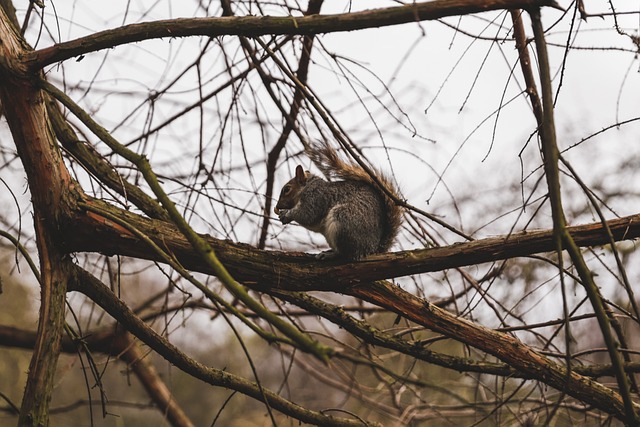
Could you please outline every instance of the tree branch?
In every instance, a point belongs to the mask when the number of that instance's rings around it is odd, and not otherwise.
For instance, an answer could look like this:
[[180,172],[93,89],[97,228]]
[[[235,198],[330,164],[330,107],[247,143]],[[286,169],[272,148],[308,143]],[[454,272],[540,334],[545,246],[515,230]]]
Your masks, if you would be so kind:
[[295,35],[307,35],[323,33],[340,32],[395,25],[426,20],[433,20],[449,16],[457,16],[494,10],[539,7],[545,6],[559,7],[554,0],[437,0],[396,7],[382,8],[351,13],[297,17],[289,16],[283,17],[261,16],[191,18],[183,18],[132,24],[118,28],[104,31],[35,51],[26,55],[26,60],[32,70],[38,70],[47,65],[103,49],[156,38],[169,38],[193,36],[207,36],[212,37],[230,35],[253,37],[255,36],[288,34]]
[[539,63],[539,69],[542,93],[543,120],[540,132],[545,174],[548,186],[554,229],[554,236],[559,257],[563,248],[567,251],[573,263],[592,306],[609,353],[622,400],[624,404],[624,411],[618,415],[628,425],[639,425],[638,408],[631,397],[629,379],[624,371],[624,362],[619,350],[620,345],[612,333],[611,323],[599,289],[594,280],[592,271],[588,267],[581,252],[567,228],[562,203],[562,195],[560,186],[559,153],[556,140],[553,93],[549,61],[543,27],[540,16],[540,9],[536,8],[529,11],[531,17]]
[[[248,246],[207,239],[231,274],[248,285],[260,290],[276,288],[294,290],[331,290],[354,296],[399,314],[416,323],[493,355],[523,373],[619,417],[624,417],[624,404],[617,393],[554,362],[507,334],[491,330],[456,316],[387,282],[371,283],[365,279],[378,276],[388,277],[460,266],[465,262],[471,264],[532,254],[538,251],[554,249],[554,232],[549,230],[467,242],[447,247],[372,256],[358,263],[332,264],[310,261],[308,257],[258,250]],[[140,217],[121,210],[118,216],[124,221],[136,221],[136,228],[149,233],[149,238],[160,241],[187,268],[213,274],[173,225]],[[124,234],[99,236],[113,226],[113,221],[100,222],[98,216],[79,215],[76,221],[74,231],[80,242],[106,242]],[[600,223],[566,229],[574,235],[574,241],[591,246],[608,242],[609,237]],[[631,238],[639,234],[640,216],[612,220],[608,224],[616,239]],[[123,255],[122,249],[132,252],[125,255],[148,259],[151,254],[130,235],[116,253]],[[81,230],[87,228],[94,239],[87,239],[81,235]],[[106,206],[104,202],[92,201]]]
[[[56,136],[66,151],[76,159],[87,171],[93,175],[102,183],[121,195],[127,202],[131,202],[149,217],[159,219],[169,220],[169,216],[157,201],[153,199],[137,186],[132,184],[119,175],[115,168],[111,165],[95,150],[88,144],[78,139],[75,132],[66,120],[55,100],[49,95],[46,100],[47,110]],[[52,86],[44,80],[42,84],[45,90]]]
[[[243,283],[296,291],[325,290],[340,291],[346,287],[378,280],[444,270],[554,251],[553,230],[536,230],[454,244],[449,246],[373,255],[361,261],[346,263],[317,261],[312,255],[259,250],[249,245],[216,239],[206,235],[201,235],[213,248],[223,264],[236,279]],[[111,221],[94,214],[78,209],[70,220],[69,228],[65,233],[65,249],[70,252],[97,252],[109,255],[115,254],[163,262],[146,244]],[[208,274],[215,273],[199,257],[182,234],[170,223],[151,219],[117,208],[99,200],[92,199],[87,202],[108,211],[120,220],[131,224],[173,255],[187,269]],[[609,236],[601,222],[566,228],[577,245],[586,247],[610,244]],[[617,241],[640,238],[640,214],[606,221],[612,236]]]

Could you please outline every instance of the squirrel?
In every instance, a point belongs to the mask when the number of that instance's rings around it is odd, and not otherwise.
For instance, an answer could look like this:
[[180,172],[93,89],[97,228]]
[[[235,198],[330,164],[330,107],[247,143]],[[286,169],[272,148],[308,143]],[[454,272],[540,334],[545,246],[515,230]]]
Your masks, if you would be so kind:
[[[326,180],[303,169],[299,164],[296,168],[295,176],[283,186],[274,211],[284,225],[294,221],[309,230],[320,233],[324,236],[331,249],[317,254],[316,259],[342,258],[349,260],[357,260],[370,254],[388,251],[394,241],[402,221],[402,210],[389,195],[378,186],[383,185],[396,199],[400,191],[387,176],[375,170],[378,183],[358,164],[341,160],[334,149],[324,142],[314,144],[306,146],[305,151],[312,161],[329,180]],[[332,181],[333,177],[341,180]]]

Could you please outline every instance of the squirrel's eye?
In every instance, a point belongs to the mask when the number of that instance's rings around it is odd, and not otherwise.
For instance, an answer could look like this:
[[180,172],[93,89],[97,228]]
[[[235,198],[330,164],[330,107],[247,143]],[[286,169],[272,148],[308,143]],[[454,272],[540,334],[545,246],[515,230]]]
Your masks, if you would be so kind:
[[286,185],[283,189],[282,191],[283,195],[287,195],[291,191],[291,187],[288,185]]

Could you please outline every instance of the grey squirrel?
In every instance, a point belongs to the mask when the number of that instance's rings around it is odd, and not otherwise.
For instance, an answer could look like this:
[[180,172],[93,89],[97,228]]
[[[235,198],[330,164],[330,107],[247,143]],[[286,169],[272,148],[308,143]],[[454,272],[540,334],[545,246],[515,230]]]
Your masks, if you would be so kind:
[[[307,146],[305,151],[312,161],[328,179],[336,178],[340,181],[328,181],[303,169],[299,164],[296,168],[295,176],[283,186],[274,211],[284,225],[294,221],[309,230],[323,234],[332,249],[316,255],[318,259],[343,258],[349,260],[356,260],[373,253],[386,252],[392,245],[402,221],[402,209],[385,193],[365,170],[357,164],[341,160],[334,149],[325,142]],[[399,192],[396,186],[383,174],[376,171],[377,181],[396,197]]]

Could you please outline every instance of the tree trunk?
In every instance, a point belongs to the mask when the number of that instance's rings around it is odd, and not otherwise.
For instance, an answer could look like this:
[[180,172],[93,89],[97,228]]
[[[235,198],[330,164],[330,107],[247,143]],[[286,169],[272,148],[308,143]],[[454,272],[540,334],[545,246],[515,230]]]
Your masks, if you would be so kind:
[[0,7],[0,97],[6,118],[26,173],[32,200],[34,224],[40,261],[41,279],[41,300],[37,338],[31,361],[18,424],[24,426],[48,426],[48,407],[51,396],[60,348],[60,340],[64,326],[66,289],[68,267],[58,233],[61,228],[59,221],[68,210],[65,200],[75,188],[63,162],[50,126],[43,93],[37,85],[41,75],[27,72],[21,58],[30,49],[19,34],[4,10]]

